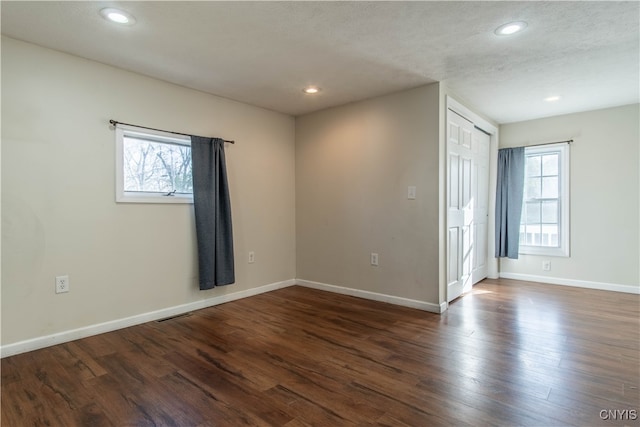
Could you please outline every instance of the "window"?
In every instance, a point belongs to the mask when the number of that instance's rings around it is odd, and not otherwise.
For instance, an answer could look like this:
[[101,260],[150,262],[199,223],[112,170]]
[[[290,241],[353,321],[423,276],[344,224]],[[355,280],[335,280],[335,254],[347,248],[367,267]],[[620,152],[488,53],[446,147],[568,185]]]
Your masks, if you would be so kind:
[[193,203],[192,168],[190,138],[163,132],[149,130],[118,124],[116,131],[116,202],[158,203]]
[[525,182],[522,213],[520,229],[520,253],[554,256],[569,256],[569,145],[565,143],[533,147],[526,147],[525,152]]

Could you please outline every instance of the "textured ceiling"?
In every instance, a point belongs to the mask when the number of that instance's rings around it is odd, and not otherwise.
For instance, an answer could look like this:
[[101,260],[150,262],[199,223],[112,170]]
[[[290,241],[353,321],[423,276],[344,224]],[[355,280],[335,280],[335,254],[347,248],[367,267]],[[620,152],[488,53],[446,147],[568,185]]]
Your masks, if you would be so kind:
[[[239,101],[292,115],[296,115],[438,81],[445,81],[452,90],[489,117],[502,123],[639,102],[640,54],[640,2],[208,2],[89,2],[20,2],[2,1],[2,34]],[[134,26],[118,26],[102,19],[97,12],[107,6],[125,8],[138,20]],[[511,37],[498,37],[492,32],[498,25],[516,20],[529,22],[526,31]],[[319,85],[323,90],[317,96],[304,95],[300,89],[309,84]],[[563,97],[558,103],[546,103],[542,98],[556,93]]]

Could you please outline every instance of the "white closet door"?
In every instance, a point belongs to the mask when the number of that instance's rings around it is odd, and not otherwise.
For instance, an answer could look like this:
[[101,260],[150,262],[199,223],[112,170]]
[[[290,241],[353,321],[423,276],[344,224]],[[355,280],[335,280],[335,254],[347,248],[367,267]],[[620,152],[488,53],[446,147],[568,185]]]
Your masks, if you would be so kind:
[[448,258],[447,285],[447,300],[451,301],[470,289],[473,284],[487,276],[487,217],[490,137],[475,128],[473,123],[451,110],[447,110],[447,214],[448,236],[447,242]]
[[488,250],[488,228],[489,172],[490,142],[490,136],[481,131],[475,129],[473,137],[473,178],[472,188],[474,201],[472,226],[474,239],[475,243],[472,270],[472,285],[487,277],[488,273]]

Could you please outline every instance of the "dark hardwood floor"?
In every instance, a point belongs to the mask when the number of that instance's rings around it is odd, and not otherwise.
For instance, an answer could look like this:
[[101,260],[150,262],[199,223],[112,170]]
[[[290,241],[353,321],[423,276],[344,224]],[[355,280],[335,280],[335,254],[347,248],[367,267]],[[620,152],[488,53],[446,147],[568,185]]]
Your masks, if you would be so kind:
[[184,317],[141,325],[11,357],[2,360],[1,426],[341,426],[364,425],[393,426],[463,426],[514,425],[553,426],[638,425],[640,364],[639,357],[639,296],[506,280],[485,280],[441,315],[299,287],[292,287],[198,311]]

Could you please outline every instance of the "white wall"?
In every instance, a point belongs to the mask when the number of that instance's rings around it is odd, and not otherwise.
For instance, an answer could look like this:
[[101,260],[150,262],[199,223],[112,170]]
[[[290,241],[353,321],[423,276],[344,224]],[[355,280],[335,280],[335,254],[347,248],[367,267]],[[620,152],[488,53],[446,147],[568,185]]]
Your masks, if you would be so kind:
[[[8,38],[2,39],[2,345],[96,324],[295,278],[295,195],[294,118],[174,85]],[[236,284],[204,292],[198,290],[192,205],[116,204],[114,192],[114,132],[107,123],[111,119],[159,128],[236,140],[226,148],[233,215],[236,262]],[[64,274],[70,275],[70,293],[55,295],[54,276]],[[247,264],[247,252],[255,250],[256,264]]]
[[[639,194],[639,144],[639,105],[632,105],[501,125],[500,130],[500,147],[507,147],[528,145],[545,142],[574,139],[571,149],[570,216],[571,227],[570,244],[571,256],[567,258],[521,255],[519,260],[502,259],[500,263],[500,275],[545,280],[562,279],[565,283],[580,285],[602,285],[606,289],[638,291],[640,280],[640,262],[639,241],[640,229]],[[551,271],[541,271],[542,259],[551,259]]]
[[[299,279],[429,303],[438,308],[439,302],[439,123],[440,93],[438,83],[419,88],[306,115],[296,119],[296,208],[297,230],[297,274]],[[407,200],[407,186],[417,186],[417,200]],[[370,266],[371,252],[379,253],[379,267]]]
[[[310,114],[296,119],[3,37],[2,42],[2,346],[165,308],[245,291],[297,277],[305,280],[422,303],[436,309],[446,299],[442,266],[447,264],[443,250],[444,104],[446,88],[436,84]],[[541,257],[523,256],[519,261],[501,260],[501,274],[610,284],[637,289],[639,280],[639,164],[638,105],[502,125],[500,129],[502,147],[572,138],[572,257],[553,259],[550,273],[541,271]],[[114,132],[107,126],[110,118],[149,126],[237,140],[226,151],[231,189],[236,257],[236,285],[198,292],[192,205],[115,204],[114,199]],[[54,276],[70,274],[71,293],[55,295]],[[380,253],[380,266],[372,267],[368,261],[371,252]],[[408,185],[417,186],[417,200],[407,200]],[[245,263],[249,250],[256,251],[256,264]]]

